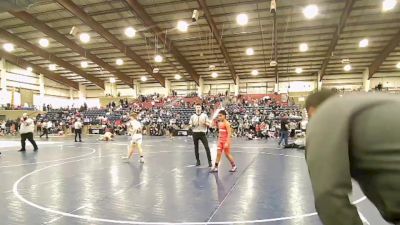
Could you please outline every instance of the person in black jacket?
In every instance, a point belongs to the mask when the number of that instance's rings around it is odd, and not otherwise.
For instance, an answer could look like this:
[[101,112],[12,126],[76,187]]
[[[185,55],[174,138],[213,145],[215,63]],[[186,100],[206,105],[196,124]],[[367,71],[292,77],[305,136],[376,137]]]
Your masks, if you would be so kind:
[[284,147],[288,145],[289,131],[289,125],[288,118],[286,114],[284,114],[281,119],[281,126],[280,135],[280,139],[278,143],[279,147],[284,140]]

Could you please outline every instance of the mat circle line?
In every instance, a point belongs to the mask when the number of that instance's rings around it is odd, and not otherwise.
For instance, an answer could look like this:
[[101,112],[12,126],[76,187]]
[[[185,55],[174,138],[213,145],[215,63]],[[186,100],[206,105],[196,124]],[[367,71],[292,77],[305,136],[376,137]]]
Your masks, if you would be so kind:
[[[78,162],[83,160],[106,157],[108,156],[98,156],[100,157],[95,157],[75,160],[47,166],[40,169],[35,170],[23,176],[16,181],[13,185],[13,194],[21,201],[33,207],[41,210],[47,212],[51,213],[65,217],[73,218],[95,222],[101,222],[117,224],[146,225],[217,225],[240,224],[252,224],[272,222],[299,219],[315,216],[318,214],[315,212],[299,215],[282,217],[265,219],[254,220],[234,221],[207,222],[141,222],[126,220],[118,220],[101,218],[70,213],[57,210],[45,207],[46,206],[39,205],[26,199],[19,193],[18,189],[18,185],[29,176],[36,174],[44,170],[70,163]],[[352,203],[357,204],[367,199],[363,196]],[[286,155],[280,154],[275,154],[273,155],[287,157]],[[164,151],[163,153],[168,152]]]

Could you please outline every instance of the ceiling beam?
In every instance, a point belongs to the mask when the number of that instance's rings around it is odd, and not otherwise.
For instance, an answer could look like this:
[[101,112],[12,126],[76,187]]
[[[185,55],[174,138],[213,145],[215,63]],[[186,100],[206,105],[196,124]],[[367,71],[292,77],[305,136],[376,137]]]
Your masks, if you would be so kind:
[[153,20],[149,14],[147,14],[143,6],[136,0],[125,0],[131,10],[143,23],[147,27],[152,30],[152,31],[157,37],[169,50],[172,55],[182,66],[191,77],[195,81],[198,86],[199,84],[199,76],[190,64],[185,58],[173,44],[173,43],[162,31]]
[[95,77],[87,73],[81,69],[60,58],[55,55],[48,52],[22,39],[17,36],[12,34],[5,30],[1,29],[0,30],[0,36],[15,44],[19,47],[23,48],[28,51],[32,52],[35,55],[37,55],[54,63],[66,69],[79,75],[98,86],[103,89],[106,87],[104,87],[104,83],[102,80]]
[[336,28],[327,53],[321,67],[320,72],[320,81],[322,81],[329,63],[330,59],[331,58],[339,40],[340,36],[342,33],[346,24],[348,18],[351,12],[356,1],[357,0],[347,0],[346,3],[341,15],[338,26]]
[[43,22],[37,19],[30,14],[24,11],[18,12],[8,12],[23,21],[28,25],[34,27],[41,32],[47,35],[59,43],[69,48],[73,51],[86,58],[90,60],[94,63],[113,74],[124,83],[133,89],[133,81],[130,77],[104,61],[89,51],[83,48],[70,39],[64,35],[58,32]]
[[400,29],[397,33],[389,42],[381,52],[374,60],[370,65],[368,68],[369,70],[369,78],[372,78],[374,74],[378,71],[380,67],[388,56],[389,56],[391,52],[393,52],[400,43]]
[[98,22],[96,21],[90,16],[82,9],[70,0],[56,0],[58,3],[78,18],[82,21],[93,30],[113,45],[128,57],[135,62],[164,87],[165,87],[165,79],[162,75],[153,73],[153,69],[150,64],[149,64],[127,46],[123,42],[119,40]]
[[214,20],[213,21],[212,15],[206,3],[206,0],[197,0],[198,3],[203,12],[209,26],[213,34],[213,35],[217,42],[224,57],[225,61],[227,64],[233,80],[236,85],[236,72],[233,66],[232,60],[231,59],[228,53],[227,49],[222,41],[222,39],[219,31]]
[[78,83],[68,79],[50,71],[43,68],[39,66],[28,62],[18,57],[8,53],[2,50],[0,50],[0,57],[3,58],[7,61],[19,67],[24,68],[30,67],[37,73],[42,74],[47,78],[63,85],[71,87],[75,89],[75,90],[79,90],[79,85]]

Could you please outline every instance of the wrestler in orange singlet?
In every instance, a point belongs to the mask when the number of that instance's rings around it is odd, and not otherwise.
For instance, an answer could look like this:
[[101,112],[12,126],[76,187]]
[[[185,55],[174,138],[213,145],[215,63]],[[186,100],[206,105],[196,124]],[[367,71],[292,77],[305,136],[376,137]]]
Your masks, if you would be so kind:
[[209,172],[218,172],[218,166],[221,159],[222,154],[224,151],[227,158],[230,162],[232,166],[230,172],[235,172],[237,169],[234,159],[230,152],[231,148],[231,128],[229,123],[226,119],[227,114],[225,110],[221,110],[218,114],[218,121],[219,119],[218,125],[219,133],[218,148],[218,152],[217,157],[214,168]]

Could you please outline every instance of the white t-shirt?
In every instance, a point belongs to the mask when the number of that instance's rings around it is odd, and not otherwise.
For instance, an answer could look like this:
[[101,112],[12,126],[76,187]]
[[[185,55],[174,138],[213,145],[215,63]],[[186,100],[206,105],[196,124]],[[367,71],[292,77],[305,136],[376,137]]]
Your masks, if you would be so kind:
[[141,135],[142,128],[142,124],[139,121],[135,120],[129,120],[131,121],[127,122],[127,130],[128,132],[131,136],[140,134]]
[[193,132],[207,132],[207,124],[209,124],[211,123],[207,115],[203,113],[199,115],[195,114],[191,116],[190,121],[189,123],[192,128]]
[[76,121],[74,124],[74,129],[81,129],[83,125],[80,121]]
[[20,131],[21,134],[29,133],[33,133],[34,131],[34,123],[32,119],[31,118],[27,118],[26,120],[21,122]]

